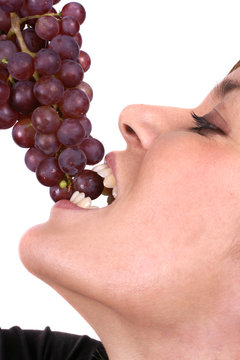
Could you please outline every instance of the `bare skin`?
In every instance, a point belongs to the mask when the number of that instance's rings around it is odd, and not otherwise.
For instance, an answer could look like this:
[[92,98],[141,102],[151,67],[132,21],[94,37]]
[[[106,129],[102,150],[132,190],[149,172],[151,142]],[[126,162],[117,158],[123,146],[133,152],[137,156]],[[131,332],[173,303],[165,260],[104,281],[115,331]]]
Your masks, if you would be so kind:
[[[144,105],[132,105],[125,108],[120,115],[119,124],[120,130],[127,143],[126,151],[115,152],[117,179],[119,194],[117,199],[110,207],[87,211],[53,208],[49,220],[27,231],[20,243],[20,257],[28,270],[51,286],[69,302],[89,323],[99,335],[111,360],[238,360],[240,356],[240,153],[240,89],[234,88],[223,99],[220,92],[212,91],[196,109],[184,109]],[[195,124],[191,115],[192,110],[200,116],[210,113],[206,118],[223,131],[203,130],[201,134],[191,129]],[[228,79],[240,82],[240,69],[229,75]]]

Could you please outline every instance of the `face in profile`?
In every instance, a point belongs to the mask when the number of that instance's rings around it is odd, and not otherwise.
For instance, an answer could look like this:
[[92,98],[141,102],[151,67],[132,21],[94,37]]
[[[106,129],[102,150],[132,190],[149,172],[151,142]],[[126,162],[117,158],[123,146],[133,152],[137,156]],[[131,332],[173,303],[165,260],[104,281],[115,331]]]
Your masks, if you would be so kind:
[[111,157],[118,188],[118,196],[111,205],[101,209],[83,210],[54,207],[47,222],[29,229],[20,241],[20,256],[28,270],[54,288],[72,304],[91,323],[102,322],[101,311],[107,317],[111,312],[137,326],[180,324],[190,316],[194,320],[223,306],[226,298],[230,299],[238,276],[238,248],[240,219],[240,70],[236,70],[212,91],[198,107],[191,109],[144,105],[130,105],[120,113],[119,128],[127,144],[126,151],[114,151]]

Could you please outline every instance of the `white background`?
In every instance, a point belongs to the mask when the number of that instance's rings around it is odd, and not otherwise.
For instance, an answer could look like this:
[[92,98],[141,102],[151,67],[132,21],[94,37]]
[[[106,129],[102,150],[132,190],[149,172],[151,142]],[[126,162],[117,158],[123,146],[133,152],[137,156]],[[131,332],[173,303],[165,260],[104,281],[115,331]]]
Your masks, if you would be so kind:
[[[92,135],[103,142],[107,153],[113,150],[125,150],[125,143],[120,134],[117,123],[119,114],[122,108],[131,103],[139,103],[189,107],[198,105],[217,82],[223,78],[240,57],[240,7],[239,0],[203,0],[199,1],[185,0],[170,0],[166,1],[154,0],[123,0],[119,1],[109,0],[81,0],[87,14],[86,22],[80,27],[83,40],[82,49],[89,53],[92,59],[92,66],[85,76],[85,80],[93,87],[94,97],[88,115],[93,125]],[[49,211],[53,203],[48,194],[48,189],[37,182],[35,175],[26,168],[24,162],[25,150],[20,148],[12,141],[11,130],[0,130],[0,192],[1,196],[0,225],[0,326],[5,329],[17,324],[23,328],[43,329],[47,324],[54,330],[83,334],[98,338],[94,332],[82,318],[57,294],[50,288],[27,272],[18,259],[18,243],[23,233],[30,227],[48,219]],[[57,9],[67,2],[61,1]]]

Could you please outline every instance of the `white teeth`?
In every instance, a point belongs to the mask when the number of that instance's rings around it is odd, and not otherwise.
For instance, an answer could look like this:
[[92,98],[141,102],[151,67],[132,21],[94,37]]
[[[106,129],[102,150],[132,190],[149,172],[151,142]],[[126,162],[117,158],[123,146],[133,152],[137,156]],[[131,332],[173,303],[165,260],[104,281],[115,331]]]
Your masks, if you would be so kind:
[[82,200],[85,198],[85,194],[83,193],[81,193],[77,191],[75,191],[72,196],[70,200],[71,201],[75,204],[77,204]]
[[116,199],[118,191],[117,190],[117,186],[115,185],[112,191],[112,194],[115,199]]
[[106,177],[111,174],[112,174],[112,169],[110,168],[105,168],[103,169],[97,171],[99,172],[97,172],[100,176],[105,178]]
[[99,171],[106,168],[109,168],[107,164],[105,163],[103,164],[101,164],[96,166],[92,168],[92,171],[98,172]]
[[87,197],[81,200],[81,201],[77,203],[77,206],[84,208],[88,208],[91,207],[92,201],[90,197]]
[[116,184],[116,181],[113,174],[111,174],[106,177],[105,178],[103,183],[105,187],[110,188],[114,188]]

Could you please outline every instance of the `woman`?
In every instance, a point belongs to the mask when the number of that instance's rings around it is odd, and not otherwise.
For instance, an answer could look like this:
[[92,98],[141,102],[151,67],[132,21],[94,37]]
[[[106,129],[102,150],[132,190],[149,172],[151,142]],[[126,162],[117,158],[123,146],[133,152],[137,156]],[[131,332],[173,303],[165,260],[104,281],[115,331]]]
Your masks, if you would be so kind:
[[[72,207],[61,202],[53,208],[48,221],[27,231],[20,242],[20,256],[23,263],[30,272],[48,284],[69,302],[88,322],[100,337],[110,360],[176,359],[233,360],[240,358],[239,332],[240,314],[240,271],[239,267],[240,241],[240,185],[240,70],[238,66],[211,92],[199,106],[193,109],[186,109],[141,105],[130,105],[121,112],[119,123],[120,130],[127,143],[127,150],[107,155],[106,161],[113,170],[118,185],[118,196],[111,205],[102,209],[85,210]],[[102,358],[107,358],[107,354],[101,353]]]

